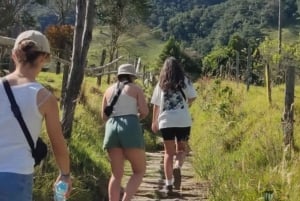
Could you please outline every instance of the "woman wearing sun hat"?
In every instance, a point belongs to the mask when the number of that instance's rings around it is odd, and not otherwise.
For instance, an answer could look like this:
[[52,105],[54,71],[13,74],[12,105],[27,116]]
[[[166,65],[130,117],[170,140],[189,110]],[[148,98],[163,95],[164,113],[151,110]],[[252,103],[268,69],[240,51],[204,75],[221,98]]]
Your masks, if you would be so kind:
[[[103,148],[107,150],[111,166],[111,177],[109,182],[108,191],[110,201],[120,201],[121,181],[123,176],[125,159],[129,161],[131,165],[133,174],[131,176],[124,190],[122,201],[129,201],[134,195],[142,181],[146,168],[146,160],[144,146],[144,140],[141,127],[139,121],[147,116],[149,111],[143,90],[133,82],[137,77],[134,66],[130,64],[123,64],[118,67],[117,82],[111,85],[105,92],[103,97],[101,115],[104,121],[106,121],[105,130],[105,135],[103,144]],[[120,94],[112,108],[111,114],[105,114],[106,109],[112,102],[119,89]]]
[[[15,64],[15,71],[5,77],[9,84],[34,143],[36,142],[41,130],[43,119],[45,122],[47,132],[60,173],[56,181],[63,180],[69,184],[68,196],[71,190],[70,167],[69,156],[66,144],[64,140],[60,123],[57,101],[56,97],[49,91],[36,81],[36,78],[40,72],[44,64],[50,60],[50,47],[47,38],[40,32],[33,30],[22,32],[17,38],[12,53],[12,58]],[[2,80],[0,80],[0,126],[1,130],[0,135],[0,201],[32,201],[33,176],[34,166],[34,160],[32,156],[31,149],[19,124],[12,111],[10,102],[4,88]]]

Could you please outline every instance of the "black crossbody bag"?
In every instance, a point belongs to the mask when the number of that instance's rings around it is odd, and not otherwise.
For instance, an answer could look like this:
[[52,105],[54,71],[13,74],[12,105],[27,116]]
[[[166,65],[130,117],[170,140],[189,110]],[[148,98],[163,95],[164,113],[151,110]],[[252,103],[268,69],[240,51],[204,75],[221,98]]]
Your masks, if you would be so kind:
[[34,167],[35,166],[39,165],[42,160],[46,157],[48,151],[46,143],[39,137],[38,137],[36,145],[36,147],[34,147],[34,143],[30,133],[23,118],[20,110],[18,105],[17,104],[9,84],[7,80],[4,77],[3,80],[4,87],[8,97],[11,104],[11,109],[14,114],[15,117],[18,121],[22,129],[25,136],[32,151],[32,155],[35,161]]

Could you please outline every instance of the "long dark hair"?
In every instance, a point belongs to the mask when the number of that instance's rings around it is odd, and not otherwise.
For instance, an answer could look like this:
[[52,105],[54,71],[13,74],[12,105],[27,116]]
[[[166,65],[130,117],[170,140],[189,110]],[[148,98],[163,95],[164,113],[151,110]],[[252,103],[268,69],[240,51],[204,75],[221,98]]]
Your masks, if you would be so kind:
[[184,81],[186,76],[179,62],[173,57],[168,57],[165,61],[162,69],[160,73],[159,80],[159,84],[160,88],[164,91],[171,90],[178,90],[181,88],[185,88],[186,86]]

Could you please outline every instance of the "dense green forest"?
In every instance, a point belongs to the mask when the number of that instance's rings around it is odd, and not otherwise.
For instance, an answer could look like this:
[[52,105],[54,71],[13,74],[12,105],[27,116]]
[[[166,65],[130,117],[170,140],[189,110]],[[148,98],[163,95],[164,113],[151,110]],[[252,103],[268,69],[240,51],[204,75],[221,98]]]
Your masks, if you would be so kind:
[[[111,36],[105,46],[109,43],[114,44],[115,47],[108,47],[110,60],[114,57],[117,47],[122,47],[120,36],[126,34],[130,34],[132,27],[142,24],[149,28],[139,31],[150,32],[158,39],[162,40],[162,43],[171,38],[177,42],[184,53],[191,57],[197,65],[189,64],[193,69],[189,67],[186,71],[199,74],[199,69],[202,69],[202,73],[208,73],[214,75],[219,73],[217,68],[222,65],[228,65],[229,61],[236,58],[236,50],[245,57],[241,51],[250,47],[253,53],[257,54],[257,49],[270,33],[276,30],[278,26],[279,8],[279,2],[281,2],[281,28],[287,28],[298,29],[300,12],[298,8],[300,4],[300,0],[283,0],[279,1],[263,0],[163,0],[124,1],[96,0],[97,7],[96,26],[109,26],[111,31],[115,30],[115,32],[108,33],[104,30],[100,31],[100,34],[104,33]],[[19,29],[34,28],[44,31],[49,25],[58,24],[69,24],[74,25],[75,13],[75,6],[73,0],[68,0],[61,4],[50,1],[42,0],[37,1],[19,1],[18,5],[14,7],[8,7],[5,2],[0,1],[0,11],[3,11],[5,17],[0,20],[0,34],[15,37]],[[212,54],[216,54],[215,51],[223,52],[223,55],[218,54],[213,58],[213,62],[206,58]],[[116,9],[123,9],[120,13],[116,12]],[[129,54],[135,54],[130,49]],[[242,62],[240,66],[245,66]]]
[[[227,44],[231,35],[237,33],[243,38],[254,42],[263,39],[265,28],[276,28],[278,24],[278,1],[262,0],[217,0],[213,1],[197,0],[190,1],[186,0],[181,1],[179,0],[152,0],[153,9],[148,21],[149,26],[156,29],[161,32],[163,38],[167,38],[172,35],[178,40],[183,42],[185,46],[190,46],[197,50],[200,54],[205,55],[216,46],[222,46]],[[297,24],[299,15],[296,0],[284,0],[282,4],[284,5],[282,9],[282,23],[284,27]]]
[[[247,40],[257,44],[264,38],[266,29],[272,28],[276,28],[278,24],[278,7],[279,1],[263,0],[258,1],[256,0],[148,0],[146,4],[140,4],[138,9],[147,6],[146,17],[143,19],[146,25],[155,31],[161,38],[165,40],[172,36],[186,47],[191,47],[196,50],[201,55],[207,55],[214,47],[227,45],[230,38],[233,34],[238,34]],[[5,17],[0,20],[0,33],[15,35],[12,30],[15,30],[17,24],[31,28],[35,27],[44,30],[48,25],[62,23],[58,17],[61,9],[49,1],[39,1],[27,3],[23,2],[18,7],[12,8],[8,7],[4,2],[0,3],[0,8]],[[296,0],[282,0],[282,7],[281,18],[283,28],[299,24],[299,14],[298,5],[300,5],[300,1]],[[74,19],[75,7],[71,3],[65,12],[64,23],[69,23],[74,24]],[[107,15],[107,10],[102,9],[98,21],[101,25],[106,23],[104,15]],[[107,8],[109,2],[97,0],[98,7],[102,7]],[[145,12],[144,8],[141,12]]]

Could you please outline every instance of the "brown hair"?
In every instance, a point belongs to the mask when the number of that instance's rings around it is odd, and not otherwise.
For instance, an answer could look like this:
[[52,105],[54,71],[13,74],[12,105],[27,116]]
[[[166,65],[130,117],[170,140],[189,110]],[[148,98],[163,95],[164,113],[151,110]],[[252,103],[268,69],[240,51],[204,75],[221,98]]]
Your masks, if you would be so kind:
[[181,88],[185,88],[186,86],[184,81],[186,76],[179,62],[173,57],[168,57],[165,61],[163,65],[163,67],[160,73],[159,80],[159,84],[160,88],[164,91],[171,90],[178,90]]
[[134,76],[133,76],[129,74],[121,74],[117,76],[119,82],[125,81],[129,81],[127,82],[132,83],[134,79]]
[[47,55],[50,59],[50,55],[48,53],[37,51],[37,48],[36,43],[30,40],[23,40],[18,44],[18,48],[13,50],[16,56],[17,61],[21,63],[29,63],[33,65],[37,58],[42,55]]

